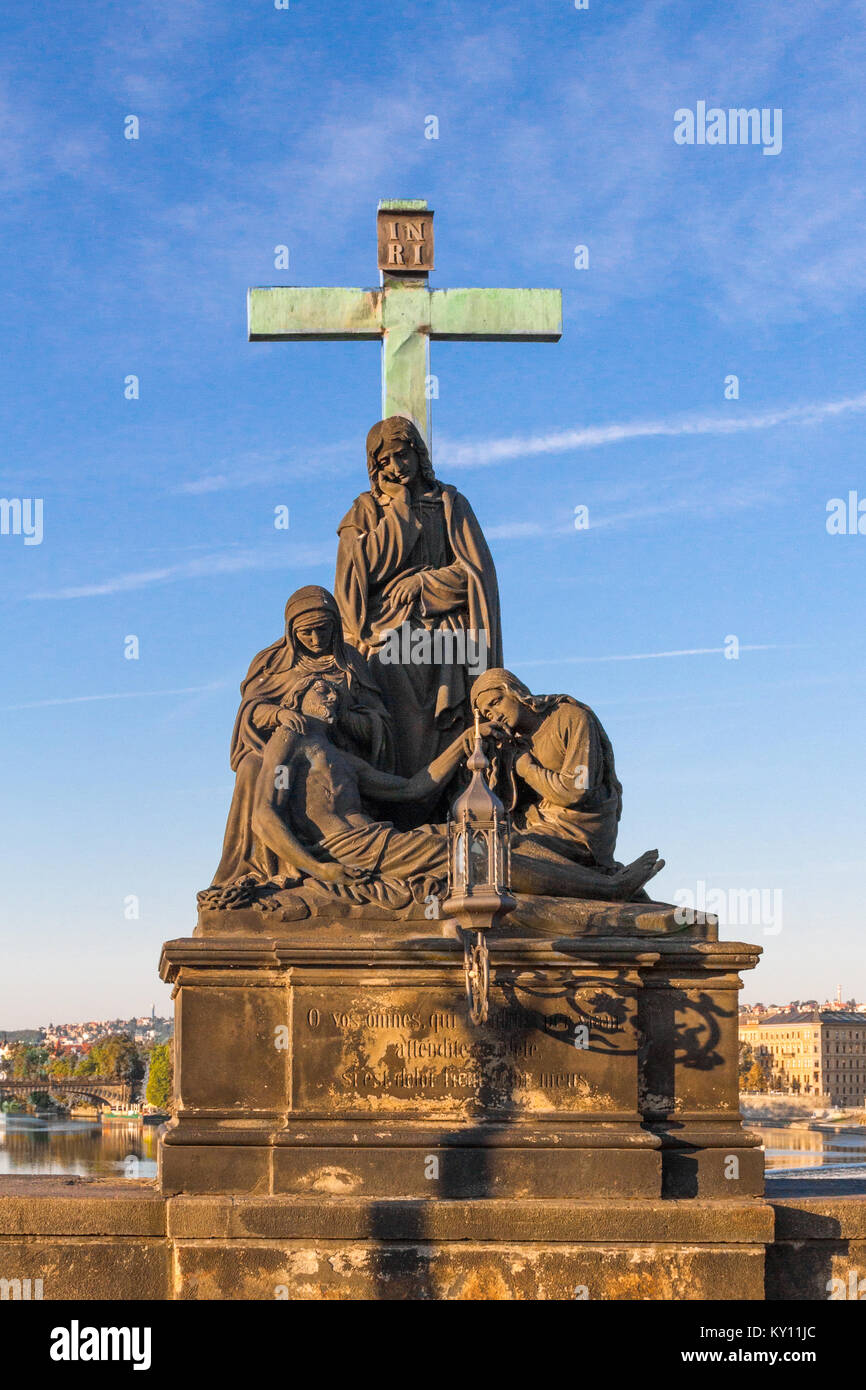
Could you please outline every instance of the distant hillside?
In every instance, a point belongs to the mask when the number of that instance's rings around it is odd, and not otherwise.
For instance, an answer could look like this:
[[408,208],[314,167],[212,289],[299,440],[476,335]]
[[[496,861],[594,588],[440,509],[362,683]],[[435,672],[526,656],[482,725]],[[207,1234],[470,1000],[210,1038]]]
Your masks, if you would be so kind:
[[10,1043],[17,1042],[21,1042],[27,1044],[35,1044],[39,1038],[39,1030],[32,1029],[16,1030],[6,1030],[0,1029],[0,1042],[5,1041]]

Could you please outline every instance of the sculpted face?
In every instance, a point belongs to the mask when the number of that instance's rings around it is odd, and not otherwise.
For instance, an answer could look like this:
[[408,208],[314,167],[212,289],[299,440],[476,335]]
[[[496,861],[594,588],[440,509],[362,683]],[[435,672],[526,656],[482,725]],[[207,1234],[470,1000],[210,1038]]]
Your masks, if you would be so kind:
[[332,650],[334,634],[334,623],[332,618],[328,616],[316,617],[312,615],[296,623],[294,630],[294,635],[300,645],[306,649],[311,655],[318,656]]
[[404,486],[411,486],[419,476],[420,462],[417,453],[411,444],[405,440],[397,438],[386,438],[378,454],[379,476],[381,481],[398,483]]
[[483,720],[498,724],[510,733],[516,732],[522,723],[523,707],[518,699],[508,691],[500,688],[483,692],[477,699],[476,706]]
[[302,713],[329,725],[333,724],[336,720],[339,708],[340,696],[337,686],[324,680],[316,680],[304,694],[301,705]]

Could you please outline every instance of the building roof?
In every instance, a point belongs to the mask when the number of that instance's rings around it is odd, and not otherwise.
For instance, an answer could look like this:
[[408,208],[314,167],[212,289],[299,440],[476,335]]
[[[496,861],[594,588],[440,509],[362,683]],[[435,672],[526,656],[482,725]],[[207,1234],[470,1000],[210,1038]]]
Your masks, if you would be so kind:
[[866,1013],[833,1009],[835,1010],[812,1010],[800,1013],[778,1012],[759,1018],[744,1020],[743,1026],[770,1027],[792,1027],[806,1025],[830,1024],[866,1026]]

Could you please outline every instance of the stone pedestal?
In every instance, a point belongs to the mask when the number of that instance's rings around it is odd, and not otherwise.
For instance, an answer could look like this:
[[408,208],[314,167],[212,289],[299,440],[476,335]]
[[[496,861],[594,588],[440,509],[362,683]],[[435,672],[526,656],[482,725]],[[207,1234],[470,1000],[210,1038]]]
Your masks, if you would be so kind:
[[[687,1210],[712,1211],[713,1247],[724,1245],[723,1206],[736,1227],[736,1257],[762,1258],[762,1154],[739,1120],[737,1075],[737,972],[757,963],[758,947],[712,941],[713,927],[673,928],[672,915],[625,919],[609,912],[579,935],[558,933],[556,922],[491,939],[491,1009],[487,1024],[473,1027],[464,996],[462,946],[435,923],[361,920],[284,923],[251,911],[203,913],[195,937],[165,943],[161,974],[175,985],[176,1114],[159,1145],[162,1192],[252,1199],[289,1231],[301,1206],[310,1240],[304,1286],[332,1276],[314,1273],[316,1238],[309,1211],[320,1211],[319,1241],[396,1241],[391,1254],[416,1271],[456,1258],[445,1246],[471,1229],[480,1268],[509,1280],[516,1252],[501,1253],[511,1231],[508,1212],[520,1213],[518,1245],[532,1244],[557,1298],[584,1258],[551,1230],[552,1215],[576,1202],[590,1228],[613,1203],[619,1216],[610,1240],[647,1255],[648,1214]],[[725,1258],[706,1253],[701,1297],[761,1296],[726,1292]],[[690,1248],[686,1225],[669,1233],[671,1270]],[[399,1296],[412,1296],[408,1273]]]

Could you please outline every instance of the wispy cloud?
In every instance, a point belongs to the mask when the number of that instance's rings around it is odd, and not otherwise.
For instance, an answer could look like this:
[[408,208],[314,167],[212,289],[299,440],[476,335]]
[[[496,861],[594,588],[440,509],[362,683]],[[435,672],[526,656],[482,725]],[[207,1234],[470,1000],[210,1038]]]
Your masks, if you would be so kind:
[[296,546],[282,550],[252,550],[213,554],[179,564],[148,570],[120,574],[99,582],[67,586],[55,590],[31,593],[27,597],[32,600],[64,600],[105,596],[146,588],[155,585],[257,569],[291,569],[334,562],[335,546],[331,542],[317,546]]
[[[635,297],[655,298],[690,275],[709,312],[736,321],[797,318],[815,304],[845,312],[866,287],[859,235],[866,198],[856,174],[863,109],[863,26],[850,21],[862,0],[814,0],[810,6],[733,4],[689,19],[687,42],[677,41],[679,22],[665,0],[614,16],[609,26],[564,37],[562,69],[555,83],[533,83],[528,101],[522,84],[549,59],[550,37],[532,16],[472,15],[419,35],[418,62],[425,79],[407,87],[400,32],[377,34],[373,56],[353,29],[306,50],[304,64],[282,62],[269,24],[233,42],[233,15],[203,0],[153,0],[139,22],[119,8],[94,52],[90,83],[97,105],[122,95],[142,114],[148,134],[172,140],[176,123],[188,137],[172,146],[186,167],[179,191],[167,177],[140,181],[136,214],[143,231],[134,248],[141,294],[201,327],[202,315],[226,317],[226,283],[245,283],[272,225],[298,250],[298,268],[339,257],[359,267],[369,208],[385,188],[420,180],[426,191],[447,173],[449,200],[462,211],[452,230],[458,254],[488,255],[490,225],[508,225],[509,263],[526,276],[543,266],[573,273],[572,246],[585,235],[592,243],[593,268],[566,314]],[[6,123],[13,188],[73,174],[85,196],[112,178],[130,195],[106,153],[113,149],[107,128],[63,107],[54,139],[42,129],[42,67],[10,67]],[[782,160],[749,160],[749,150],[684,149],[673,144],[673,111],[701,94],[725,104],[775,103],[798,75]],[[129,241],[119,237],[114,261],[102,247],[104,302],[112,304],[128,273]],[[442,117],[447,163],[422,136],[424,113],[434,108]],[[309,241],[310,208],[329,208]],[[261,142],[278,109],[279,139]],[[191,239],[201,273],[188,274]],[[578,204],[562,188],[582,190]]]
[[171,493],[195,496],[323,476],[337,476],[363,468],[363,448],[359,449],[358,440],[342,439],[324,443],[318,441],[303,454],[300,448],[245,452],[236,457],[220,461],[213,472],[174,484]]
[[109,701],[192,695],[223,689],[230,682],[219,680],[203,685],[183,688],[151,691],[114,692],[68,697],[51,698],[33,702],[9,705],[0,708],[0,712],[7,712]]
[[[644,653],[620,655],[588,656],[569,656],[521,661],[520,667],[556,666],[566,664],[599,663],[617,661],[632,661],[725,654],[726,647],[713,647],[711,648],[683,649]],[[738,649],[740,653],[745,652],[790,649],[790,644],[741,644]]]
[[[193,495],[201,495],[225,490],[240,485],[227,474],[213,474],[199,477],[199,478],[178,484],[173,490],[176,494]],[[247,484],[252,480],[246,479]]]
[[513,459],[597,447],[642,438],[733,434],[771,429],[788,424],[817,425],[829,419],[866,410],[866,391],[856,396],[838,400],[789,406],[757,414],[743,415],[682,416],[669,419],[615,423],[580,428],[533,436],[513,436],[471,443],[443,442],[438,448],[438,458],[449,468],[466,468],[487,466]]
[[574,528],[572,520],[565,524],[547,523],[535,521],[518,521],[514,520],[486,527],[485,534],[488,541],[497,541],[517,539],[529,539],[543,537],[553,534],[573,532]]

